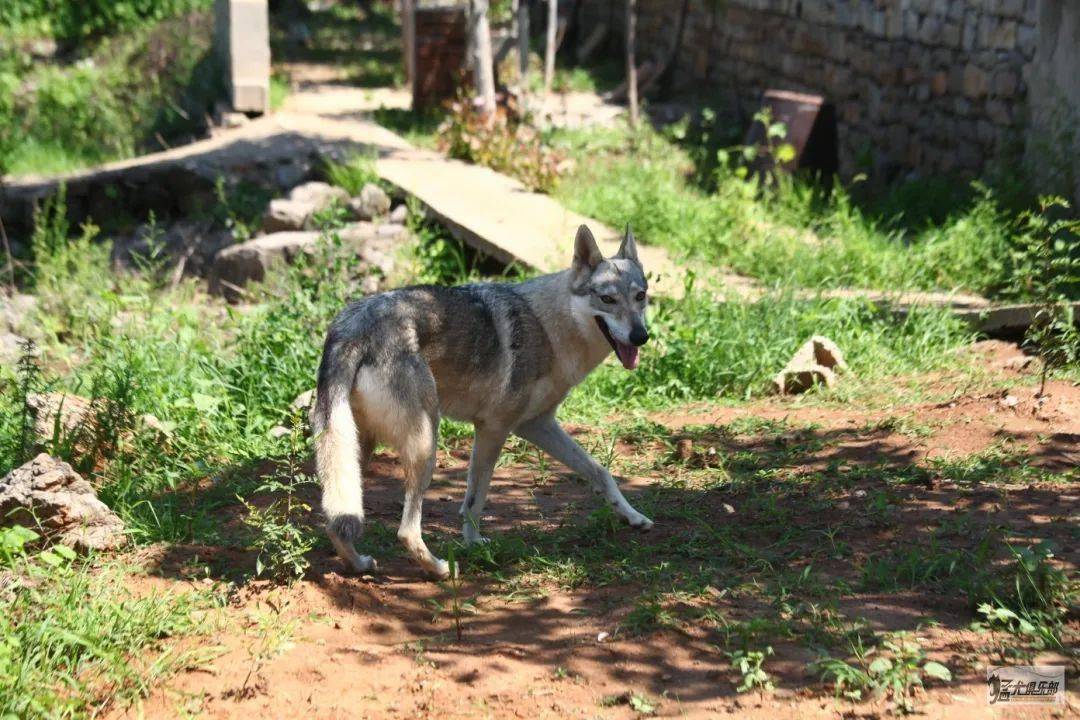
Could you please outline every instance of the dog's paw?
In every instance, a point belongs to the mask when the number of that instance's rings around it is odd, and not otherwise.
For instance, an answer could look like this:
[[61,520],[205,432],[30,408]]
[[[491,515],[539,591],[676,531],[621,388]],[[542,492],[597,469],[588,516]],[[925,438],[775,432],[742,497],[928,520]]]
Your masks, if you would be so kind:
[[449,562],[441,559],[435,559],[435,562],[431,565],[425,568],[428,573],[436,580],[444,580],[449,578],[451,574]]
[[361,574],[375,572],[378,567],[377,562],[373,557],[366,555],[358,555],[348,562],[354,572]]

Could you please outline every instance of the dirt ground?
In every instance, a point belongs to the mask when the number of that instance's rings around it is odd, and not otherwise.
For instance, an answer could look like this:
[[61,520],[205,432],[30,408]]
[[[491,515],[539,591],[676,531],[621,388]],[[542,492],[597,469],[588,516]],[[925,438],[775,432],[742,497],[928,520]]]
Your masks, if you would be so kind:
[[[985,667],[994,661],[996,635],[971,629],[973,614],[962,596],[921,587],[871,591],[860,585],[858,566],[881,552],[915,547],[933,531],[946,538],[993,525],[1007,537],[1053,540],[1057,563],[1076,579],[1080,517],[1080,387],[1056,381],[1043,404],[1036,400],[1037,381],[1012,345],[982,342],[974,351],[978,361],[997,368],[996,383],[957,392],[953,400],[873,409],[773,398],[735,407],[701,407],[649,417],[651,431],[619,438],[614,447],[617,471],[632,502],[643,499],[657,526],[648,534],[617,526],[594,535],[579,529],[596,525],[596,504],[583,483],[560,467],[538,466],[536,457],[516,452],[495,474],[484,534],[523,537],[526,543],[562,536],[538,554],[551,564],[579,562],[587,575],[571,582],[554,572],[470,568],[464,559],[460,596],[474,606],[461,615],[461,640],[453,628],[450,587],[428,581],[394,548],[393,530],[400,511],[399,469],[389,454],[378,454],[364,490],[379,574],[350,577],[325,546],[313,551],[307,576],[290,586],[245,585],[225,609],[215,631],[182,644],[210,650],[216,659],[171,679],[137,707],[113,710],[113,716],[247,718],[533,718],[728,717],[767,718],[884,717],[893,711],[887,697],[854,702],[836,698],[807,665],[816,658],[809,638],[836,617],[857,618],[872,632],[911,631],[929,656],[952,669],[953,683],[930,682],[916,698],[919,715],[932,718],[1077,717],[1077,655],[1042,651],[1032,660],[1068,666],[1070,692],[1066,706],[999,709],[986,704]],[[697,530],[729,531],[780,517],[790,527],[787,535],[753,537],[732,557],[783,547],[780,571],[815,570],[831,579],[823,593],[800,587],[779,598],[752,588],[770,582],[755,563],[738,564],[686,598],[667,586],[662,602],[676,621],[638,623],[638,596],[660,564],[609,578],[604,571],[627,557],[681,563],[708,562],[685,549]],[[132,580],[140,591],[178,592],[251,567],[251,553],[213,546],[169,546],[139,553],[147,575]],[[438,548],[458,533],[458,507],[464,490],[468,443],[444,452],[425,506],[425,537]],[[764,617],[789,623],[793,634],[774,629],[754,636],[754,645],[775,649],[763,666],[775,682],[775,691],[738,693],[724,628]],[[837,534],[799,532],[804,527],[838,529],[845,549],[833,553],[822,549]],[[994,458],[1009,474],[988,476],[983,458]],[[705,481],[722,467],[735,480],[711,486]],[[588,542],[606,548],[590,566]],[[1077,638],[1076,614],[1067,620],[1067,637]],[[590,429],[578,427],[578,436],[588,445]],[[888,500],[880,516],[874,498]],[[797,490],[774,495],[780,484]],[[314,487],[304,499],[316,505]]]

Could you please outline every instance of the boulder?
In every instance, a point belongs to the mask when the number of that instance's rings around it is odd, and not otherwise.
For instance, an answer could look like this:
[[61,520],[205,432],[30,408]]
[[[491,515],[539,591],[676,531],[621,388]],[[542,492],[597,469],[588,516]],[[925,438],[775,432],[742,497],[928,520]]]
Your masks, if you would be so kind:
[[92,486],[72,469],[67,463],[45,454],[40,454],[32,460],[13,470],[0,480],[0,524],[9,525],[20,524],[43,532],[48,538],[84,551],[115,549],[126,543],[123,521],[98,498]]
[[61,436],[69,435],[79,429],[93,418],[93,402],[80,396],[56,392],[45,393],[32,393],[27,396],[26,403],[34,419],[35,442],[39,447],[53,440],[58,423]]
[[774,378],[772,382],[774,391],[780,394],[791,394],[804,392],[819,383],[832,388],[837,380],[837,373],[848,370],[840,350],[834,342],[822,336],[814,336],[800,347],[785,367]]
[[404,204],[400,204],[391,211],[388,217],[388,221],[393,224],[404,225],[408,219],[408,207]]
[[[210,290],[234,303],[243,296],[243,288],[247,283],[263,281],[271,267],[277,263],[293,263],[301,254],[314,252],[320,240],[320,233],[312,231],[275,233],[225,248],[215,257],[210,274]],[[375,268],[385,277],[391,273],[395,266],[393,249],[408,236],[407,229],[399,225],[387,225],[377,226],[367,221],[347,225],[334,232],[346,247],[355,252],[358,261],[356,268],[365,272]]]
[[391,202],[390,198],[382,188],[373,183],[368,183],[363,186],[359,195],[349,200],[348,205],[355,220],[371,220],[385,216],[390,210]]
[[210,292],[223,296],[232,302],[241,299],[242,289],[248,282],[264,280],[269,270],[274,264],[283,262],[291,263],[302,253],[312,248],[319,240],[320,235],[316,232],[279,232],[227,247],[218,252],[214,259],[210,274]]

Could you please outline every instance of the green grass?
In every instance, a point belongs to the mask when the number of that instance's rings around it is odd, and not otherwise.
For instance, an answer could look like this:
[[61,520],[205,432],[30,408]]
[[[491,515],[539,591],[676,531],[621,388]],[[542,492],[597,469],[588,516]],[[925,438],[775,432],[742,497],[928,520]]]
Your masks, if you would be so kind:
[[0,713],[3,717],[48,718],[95,716],[116,705],[121,707],[148,694],[150,689],[180,670],[197,666],[214,657],[215,649],[202,643],[185,650],[166,647],[168,640],[209,630],[205,613],[221,602],[210,589],[191,589],[178,593],[151,592],[136,594],[126,589],[124,579],[132,570],[114,562],[97,563],[77,559],[65,548],[35,552],[21,547],[26,538],[17,536],[19,530],[0,529],[0,572],[4,572],[5,588],[0,595]]
[[963,290],[1006,296],[1023,294],[1011,254],[1027,228],[1010,209],[1016,201],[979,184],[950,196],[956,202],[947,210],[929,201],[941,184],[930,180],[923,191],[910,182],[877,199],[869,206],[854,199],[860,187],[835,187],[830,196],[799,180],[782,180],[776,188],[764,189],[723,166],[716,171],[715,190],[706,190],[693,181],[695,173],[691,150],[676,142],[684,135],[678,126],[661,133],[646,128],[633,135],[622,129],[558,131],[549,142],[577,160],[574,171],[562,179],[555,196],[572,209],[618,227],[629,222],[643,242],[661,245],[690,258],[721,264],[770,284],[794,284],[805,287],[848,287],[884,289]]

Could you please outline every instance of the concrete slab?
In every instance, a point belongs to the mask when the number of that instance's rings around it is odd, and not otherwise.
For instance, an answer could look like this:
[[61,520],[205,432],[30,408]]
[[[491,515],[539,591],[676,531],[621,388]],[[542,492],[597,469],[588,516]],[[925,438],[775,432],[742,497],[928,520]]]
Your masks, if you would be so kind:
[[[572,255],[573,241],[579,224],[588,224],[605,254],[615,254],[621,233],[597,221],[567,209],[550,196],[530,191],[516,180],[487,168],[449,159],[429,151],[411,150],[391,153],[379,159],[376,164],[378,174],[403,192],[416,197],[433,217],[446,227],[459,239],[503,263],[515,262],[527,268],[547,272],[567,268]],[[683,275],[661,247],[639,246],[639,255],[658,292],[669,295],[681,295]]]
[[248,113],[267,113],[270,109],[270,95],[269,88],[271,71],[269,37],[268,0],[215,0],[215,44],[225,70],[232,108],[236,111]]

